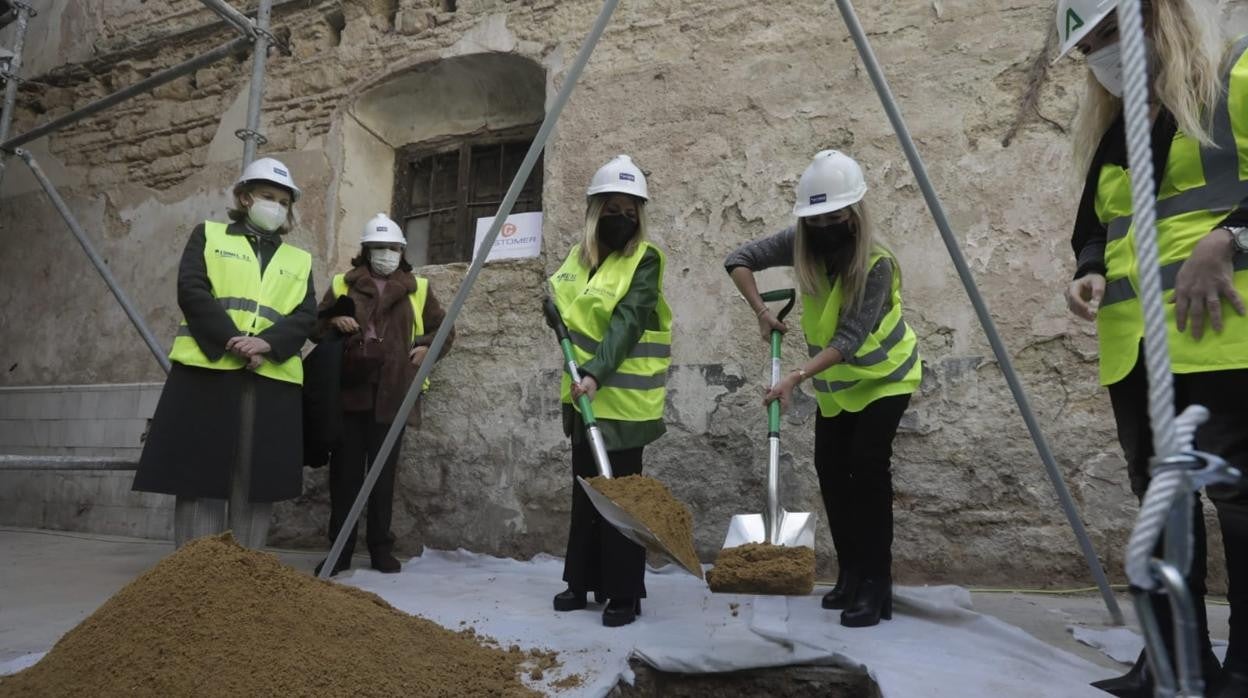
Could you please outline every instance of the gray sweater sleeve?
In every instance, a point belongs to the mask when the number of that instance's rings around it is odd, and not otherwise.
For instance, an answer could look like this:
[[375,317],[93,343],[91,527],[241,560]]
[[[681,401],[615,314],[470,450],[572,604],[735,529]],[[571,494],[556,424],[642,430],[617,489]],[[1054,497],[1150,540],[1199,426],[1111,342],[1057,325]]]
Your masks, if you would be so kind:
[[725,260],[725,269],[730,272],[737,267],[744,267],[753,272],[780,266],[792,266],[794,262],[795,229],[790,227],[768,237],[748,242],[734,250]]
[[891,293],[893,266],[888,257],[881,257],[868,274],[863,300],[854,312],[844,311],[838,320],[837,329],[828,346],[837,349],[846,360],[856,354],[869,334],[875,330],[881,317],[891,309]]

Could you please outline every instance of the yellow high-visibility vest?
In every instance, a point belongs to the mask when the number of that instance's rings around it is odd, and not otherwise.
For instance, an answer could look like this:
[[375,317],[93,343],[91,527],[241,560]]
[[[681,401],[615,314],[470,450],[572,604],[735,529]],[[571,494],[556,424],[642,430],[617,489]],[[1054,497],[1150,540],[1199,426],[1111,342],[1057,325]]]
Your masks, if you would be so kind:
[[[654,249],[660,260],[659,302],[656,308],[660,329],[644,331],[637,343],[613,374],[600,384],[593,401],[593,410],[596,417],[624,421],[650,421],[663,418],[666,390],[666,377],[671,361],[671,335],[672,313],[662,293],[662,274],[665,258],[661,250],[648,243],[641,243],[631,256],[623,256],[617,251],[606,256],[591,279],[587,268],[580,261],[580,245],[573,246],[562,266],[550,279],[553,299],[571,335],[575,359],[579,366],[592,359],[607,330],[615,307],[627,294],[637,267],[648,249]],[[570,377],[565,369],[561,383],[561,402],[571,403]]]
[[[312,261],[309,253],[286,243],[280,243],[262,275],[259,262],[251,245],[244,236],[228,234],[226,223],[206,221],[204,225],[205,236],[204,259],[213,294],[234,322],[240,334],[255,335],[270,327],[297,308],[305,298]],[[219,370],[237,370],[246,367],[243,359],[229,352],[212,361],[201,351],[183,318],[170,353],[170,360],[184,365]],[[302,358],[297,354],[281,362],[263,360],[255,373],[268,378],[302,385],[303,377]]]
[[[886,255],[892,262],[891,307],[854,355],[816,374],[811,381],[821,413],[825,417],[835,416],[843,411],[858,412],[874,401],[887,396],[911,394],[917,389],[921,380],[922,370],[916,335],[902,318],[901,275],[896,259],[878,248],[870,257],[869,268]],[[803,294],[802,326],[811,357],[824,349],[836,334],[843,302],[842,282],[839,277],[828,291],[816,296]]]
[[[1212,145],[1204,146],[1181,131],[1176,132],[1162,177],[1157,204],[1157,233],[1172,369],[1176,374],[1248,368],[1248,319],[1228,309],[1223,312],[1224,329],[1219,333],[1207,332],[1199,342],[1176,329],[1175,306],[1170,303],[1179,269],[1201,239],[1225,220],[1248,196],[1248,56],[1248,36],[1237,44],[1225,81],[1227,89],[1214,115]],[[1130,173],[1119,165],[1104,164],[1099,171],[1095,205],[1097,216],[1108,229],[1105,257],[1107,286],[1098,315],[1101,384],[1109,385],[1124,379],[1135,366],[1145,325],[1139,295],[1139,262],[1136,255]],[[1241,296],[1248,294],[1248,254],[1239,253],[1233,258],[1234,284]]]

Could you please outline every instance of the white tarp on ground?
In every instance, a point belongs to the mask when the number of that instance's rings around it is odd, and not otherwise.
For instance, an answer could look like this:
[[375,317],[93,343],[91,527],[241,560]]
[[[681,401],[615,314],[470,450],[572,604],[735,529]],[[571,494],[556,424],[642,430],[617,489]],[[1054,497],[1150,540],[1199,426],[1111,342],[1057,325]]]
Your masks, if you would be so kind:
[[[544,556],[525,562],[464,552],[425,552],[393,576],[362,570],[341,577],[342,582],[375,592],[400,609],[428,618],[453,629],[469,625],[503,644],[558,650],[564,668],[547,675],[545,684],[574,673],[585,679],[582,688],[557,695],[602,696],[626,674],[630,652],[664,672],[710,672],[806,663],[865,665],[887,697],[1034,698],[1104,698],[1087,684],[1116,674],[1036,639],[1016,627],[972,611],[969,594],[959,587],[899,587],[895,593],[894,619],[873,628],[851,629],[839,626],[838,613],[820,608],[820,595],[785,598],[711,594],[704,583],[672,566],[648,572],[643,614],[634,624],[616,629],[602,627],[597,605],[585,611],[555,613],[550,598],[562,589],[562,560]],[[739,604],[735,617],[730,605]]]
[[[620,629],[603,628],[597,605],[585,611],[555,613],[550,598],[561,589],[562,560],[544,556],[525,562],[470,553],[429,551],[405,564],[400,575],[358,570],[341,576],[338,581],[377,593],[398,608],[457,630],[469,626],[503,644],[559,651],[562,666],[534,685],[562,698],[605,695],[623,676],[629,678],[628,657],[633,653],[662,671],[712,672],[795,664],[824,663],[867,667],[887,698],[936,697],[983,698],[1104,698],[1087,683],[1116,674],[1038,640],[1015,627],[972,611],[969,594],[959,587],[899,587],[895,593],[894,619],[871,629],[841,628],[836,612],[820,608],[820,595],[785,598],[711,594],[702,582],[672,566],[647,573],[648,598],[638,621]],[[0,675],[14,672],[39,660],[35,653],[0,665]],[[576,673],[584,680],[579,688],[555,692],[549,684]]]
[[[1114,660],[1128,665],[1133,664],[1145,646],[1143,636],[1135,630],[1123,627],[1113,628],[1091,628],[1074,625],[1067,627],[1076,641],[1099,650],[1104,654]],[[1214,653],[1219,661],[1224,661],[1227,645],[1225,641],[1213,639],[1212,644]]]

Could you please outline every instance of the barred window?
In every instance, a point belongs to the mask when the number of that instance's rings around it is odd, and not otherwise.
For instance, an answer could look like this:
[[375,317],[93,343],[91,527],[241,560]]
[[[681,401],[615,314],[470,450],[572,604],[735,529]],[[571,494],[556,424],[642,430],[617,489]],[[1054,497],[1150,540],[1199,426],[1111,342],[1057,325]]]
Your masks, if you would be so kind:
[[[406,146],[397,152],[394,209],[408,239],[407,259],[414,266],[471,261],[477,218],[494,216],[538,129],[531,127],[434,140]],[[514,206],[512,213],[541,211],[542,161],[540,157]]]

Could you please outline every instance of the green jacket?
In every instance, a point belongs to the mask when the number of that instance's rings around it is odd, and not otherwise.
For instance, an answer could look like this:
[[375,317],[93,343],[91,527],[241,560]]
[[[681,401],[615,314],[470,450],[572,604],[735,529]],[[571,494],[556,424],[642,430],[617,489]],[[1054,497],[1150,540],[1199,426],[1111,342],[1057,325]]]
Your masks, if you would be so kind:
[[[649,249],[639,263],[627,294],[619,301],[612,314],[609,326],[593,358],[580,367],[581,373],[593,376],[600,384],[612,375],[647,329],[660,329],[655,310],[659,302],[660,261],[657,253]],[[608,450],[612,451],[636,448],[649,444],[664,434],[667,429],[662,419],[640,422],[629,422],[601,418],[597,420]],[[563,404],[562,409],[565,434],[570,436],[574,444],[586,439],[583,421],[571,405]]]

